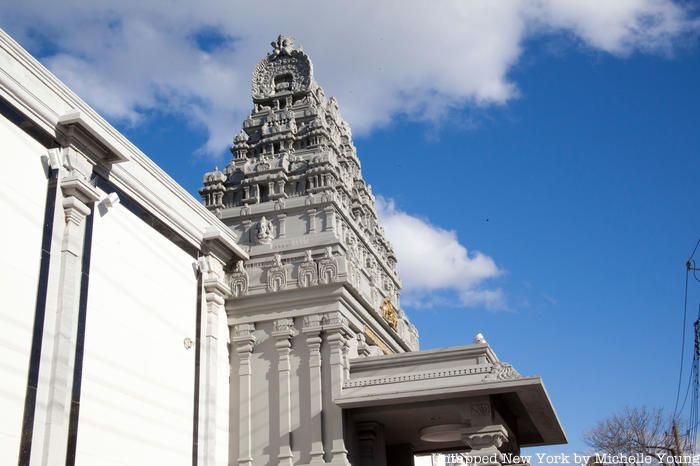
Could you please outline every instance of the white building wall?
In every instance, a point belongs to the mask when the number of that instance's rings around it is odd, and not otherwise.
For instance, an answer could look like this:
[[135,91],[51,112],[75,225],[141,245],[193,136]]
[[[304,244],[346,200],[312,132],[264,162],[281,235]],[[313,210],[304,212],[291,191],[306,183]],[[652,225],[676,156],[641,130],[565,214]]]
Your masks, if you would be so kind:
[[[228,331],[223,303],[230,293],[223,266],[248,257],[225,225],[0,29],[0,181],[0,210],[3,220],[0,237],[5,248],[0,256],[0,352],[0,465],[18,463],[20,438],[25,442],[21,465],[85,464],[173,465],[192,464],[193,445],[198,445],[198,465],[227,465],[228,437]],[[47,163],[56,182],[50,262],[46,281],[39,284],[44,216],[47,191]],[[185,349],[186,337],[196,343],[197,283],[194,262],[199,262],[203,292],[201,338],[198,436],[194,437],[195,346]],[[85,278],[81,268],[86,222],[95,220],[87,304],[84,308],[78,297]],[[32,343],[38,288],[46,295],[46,304],[38,308],[47,316],[33,348]],[[27,389],[31,349],[36,350],[33,367],[38,370],[38,386]],[[107,208],[103,189],[120,192],[122,204]],[[25,409],[26,394],[36,392],[36,400]],[[75,352],[83,345],[82,316],[86,315],[83,352]],[[82,388],[79,403],[76,395],[79,384]],[[95,218],[83,218],[92,209]],[[186,254],[176,243],[191,250]]]
[[0,365],[0,464],[16,464],[18,456],[31,346],[41,254],[42,229],[48,179],[40,157],[46,154],[46,150],[5,118],[0,116],[0,210],[4,223],[0,230],[0,244],[4,245],[0,260],[0,325],[3,335],[0,341],[0,353],[2,357]]
[[229,329],[228,324],[225,318],[218,319],[218,337],[217,341],[218,347],[219,363],[217,369],[217,399],[216,404],[217,408],[216,443],[216,454],[217,466],[227,466],[229,463],[229,404],[230,366],[228,354],[229,336]]
[[192,465],[192,454],[195,347],[185,348],[185,338],[195,341],[197,282],[193,265],[194,259],[121,205],[105,210],[98,207],[95,212],[86,327],[86,334],[76,464],[86,466],[120,464],[151,466],[155,464]]

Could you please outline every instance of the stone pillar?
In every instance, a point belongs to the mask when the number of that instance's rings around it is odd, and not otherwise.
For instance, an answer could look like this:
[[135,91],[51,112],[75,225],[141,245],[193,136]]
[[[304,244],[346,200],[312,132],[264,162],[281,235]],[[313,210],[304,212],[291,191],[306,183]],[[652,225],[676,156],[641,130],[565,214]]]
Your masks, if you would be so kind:
[[386,454],[386,450],[383,433],[384,429],[383,425],[379,423],[371,421],[372,422],[363,422],[356,425],[356,429],[358,442],[358,452],[353,458],[353,462],[358,462],[360,466],[387,466]]
[[324,208],[325,218],[325,226],[324,231],[335,231],[335,221],[336,223],[335,214],[335,210],[333,206],[329,206]]
[[35,419],[35,434],[33,440],[32,464],[52,464],[65,462],[71,405],[80,300],[80,292],[82,280],[82,267],[87,217],[91,212],[90,206],[99,199],[99,194],[89,181],[93,165],[86,157],[72,148],[65,148],[56,154],[63,157],[59,183],[63,197],[61,204],[65,222],[60,251],[60,264],[58,282],[61,288],[57,300],[53,332],[53,346],[46,345],[41,350],[50,364],[41,369],[42,377],[47,377],[46,390],[36,398],[46,400],[45,420],[42,426],[38,415]]
[[285,181],[283,180],[278,180],[277,183],[277,193],[280,194],[280,197],[284,197],[285,191]]
[[322,397],[321,360],[321,355],[320,350],[322,341],[321,334],[321,316],[317,314],[304,317],[304,323],[303,332],[306,338],[306,342],[309,353],[309,385],[310,409],[309,413],[310,419],[311,433],[310,464],[319,464],[324,463],[324,457],[325,453],[322,438],[322,410],[323,406]]
[[290,354],[292,343],[292,339],[296,332],[294,326],[294,322],[292,318],[283,318],[275,321],[272,335],[276,340],[275,345],[278,352],[279,414],[280,438],[280,448],[278,457],[280,466],[293,466],[294,462],[294,457],[291,448],[291,384],[290,375],[291,371],[290,362]]
[[252,233],[252,221],[250,220],[243,220],[241,223],[243,230],[241,236],[242,239],[246,238],[249,244],[253,244],[254,243],[254,239]]
[[346,339],[342,350],[343,352],[344,380],[348,380],[350,377],[350,369],[349,354],[350,348],[349,339]]
[[315,233],[316,231],[316,209],[312,208],[307,210],[308,218],[308,233]]
[[220,408],[219,400],[228,399],[229,393],[218,393],[218,369],[222,358],[228,362],[228,353],[226,349],[226,342],[219,342],[219,328],[222,322],[226,322],[225,299],[231,295],[223,269],[224,263],[211,253],[199,259],[200,270],[202,274],[202,282],[205,300],[204,337],[202,346],[200,386],[201,399],[200,434],[198,451],[200,464],[210,466],[227,462],[226,458],[218,460],[216,443],[217,435],[217,419],[221,416],[227,416],[226,412]]
[[252,449],[252,430],[251,426],[252,406],[252,374],[251,355],[256,341],[256,337],[253,333],[255,329],[254,323],[236,325],[234,329],[232,341],[234,343],[239,360],[239,387],[238,385],[240,410],[239,419],[239,453],[238,464],[242,466],[253,466]]
[[286,237],[286,216],[288,216],[284,213],[279,213],[278,215],[277,213],[278,225],[278,238],[282,238]]
[[472,450],[467,454],[471,457],[475,457],[479,458],[478,462],[484,466],[501,466],[503,457],[499,449],[508,438],[507,430],[501,425],[487,425],[489,426],[475,427],[465,429],[462,434],[462,438],[464,442]]
[[[325,314],[323,326],[330,349],[331,392],[333,401],[341,395],[345,376],[345,363],[344,348],[350,333],[346,318],[339,312]],[[333,402],[326,411],[330,414],[326,417],[331,423],[330,429],[332,442],[331,446],[332,463],[339,465],[349,465],[344,439],[343,418],[342,409]]]

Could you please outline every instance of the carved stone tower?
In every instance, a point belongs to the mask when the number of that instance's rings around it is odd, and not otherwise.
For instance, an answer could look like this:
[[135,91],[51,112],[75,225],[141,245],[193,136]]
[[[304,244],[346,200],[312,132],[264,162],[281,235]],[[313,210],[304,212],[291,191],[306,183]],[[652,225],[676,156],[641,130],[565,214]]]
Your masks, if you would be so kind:
[[232,334],[231,419],[241,420],[231,427],[231,459],[242,465],[263,464],[303,464],[321,462],[348,463],[342,412],[334,402],[348,376],[350,358],[418,350],[418,333],[400,308],[396,256],[378,221],[374,197],[370,186],[364,181],[348,124],[342,119],[336,99],[327,97],[314,80],[311,59],[289,38],[280,36],[272,45],[274,49],[255,68],[252,79],[253,109],[233,143],[232,159],[224,169],[206,173],[200,193],[206,206],[220,217],[239,237],[239,244],[249,251],[251,261],[237,263],[229,276],[233,297],[226,303]]

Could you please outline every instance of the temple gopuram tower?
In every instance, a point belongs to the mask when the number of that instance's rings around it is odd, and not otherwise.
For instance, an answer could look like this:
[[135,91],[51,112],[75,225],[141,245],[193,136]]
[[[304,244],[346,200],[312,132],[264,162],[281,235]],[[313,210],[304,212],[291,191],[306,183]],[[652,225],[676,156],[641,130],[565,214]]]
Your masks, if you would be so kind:
[[[291,38],[281,36],[272,44],[273,50],[255,68],[252,79],[253,108],[231,148],[233,157],[224,169],[206,173],[200,193],[205,205],[233,230],[250,259],[232,264],[228,276],[232,296],[225,301],[230,331],[230,420],[229,463],[243,466],[264,465],[350,464],[399,466],[413,464],[413,453],[430,449],[443,451],[473,449],[486,452],[519,451],[520,445],[550,443],[564,437],[555,416],[545,419],[545,427],[529,419],[511,428],[505,419],[511,403],[524,413],[530,407],[511,397],[496,402],[482,384],[523,380],[512,367],[499,361],[484,340],[464,347],[419,352],[418,333],[401,308],[397,258],[378,220],[374,194],[364,178],[348,124],[341,117],[337,100],[328,97],[314,79],[312,62]],[[538,377],[528,402],[551,409]]]
[[[239,262],[231,275],[232,298],[228,317],[233,326],[232,351],[240,363],[233,365],[232,380],[241,377],[241,392],[231,400],[234,411],[240,406],[239,444],[234,448],[244,464],[252,458],[257,465],[269,462],[255,455],[280,455],[292,455],[283,435],[292,424],[305,425],[308,448],[298,451],[303,463],[322,458],[344,463],[346,452],[341,438],[332,444],[322,445],[321,440],[334,438],[333,429],[342,430],[342,417],[321,424],[321,406],[333,407],[330,387],[340,387],[350,359],[362,354],[379,355],[418,350],[418,333],[399,306],[400,285],[394,252],[378,221],[374,195],[364,179],[348,125],[341,116],[336,99],[328,97],[314,80],[312,62],[303,50],[295,48],[293,39],[280,36],[272,45],[274,50],[255,67],[252,79],[253,109],[233,143],[233,159],[223,170],[206,173],[201,194],[206,206],[220,217],[239,236],[239,244],[250,252],[250,262]],[[280,432],[267,430],[268,409],[284,413],[288,417],[280,420]],[[278,370],[288,378],[278,394],[268,393]],[[293,401],[289,407],[289,396],[309,389],[316,399]],[[266,367],[244,376],[255,365]],[[331,376],[331,383],[322,384],[321,376]],[[301,437],[295,436],[296,444],[303,445]]]

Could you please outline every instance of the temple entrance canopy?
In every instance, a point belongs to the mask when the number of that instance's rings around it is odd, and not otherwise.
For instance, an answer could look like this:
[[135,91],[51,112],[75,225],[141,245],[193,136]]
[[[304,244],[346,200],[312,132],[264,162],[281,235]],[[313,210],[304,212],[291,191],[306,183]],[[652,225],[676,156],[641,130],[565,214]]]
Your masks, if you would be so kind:
[[372,450],[372,458],[380,457],[383,449],[389,453],[396,447],[416,453],[448,452],[462,452],[470,450],[474,454],[483,455],[487,452],[520,454],[520,448],[565,443],[566,439],[540,377],[521,377],[510,365],[500,362],[485,341],[466,346],[351,360],[349,377],[344,383],[342,396],[335,401],[346,411],[349,422],[354,428],[354,442]]

